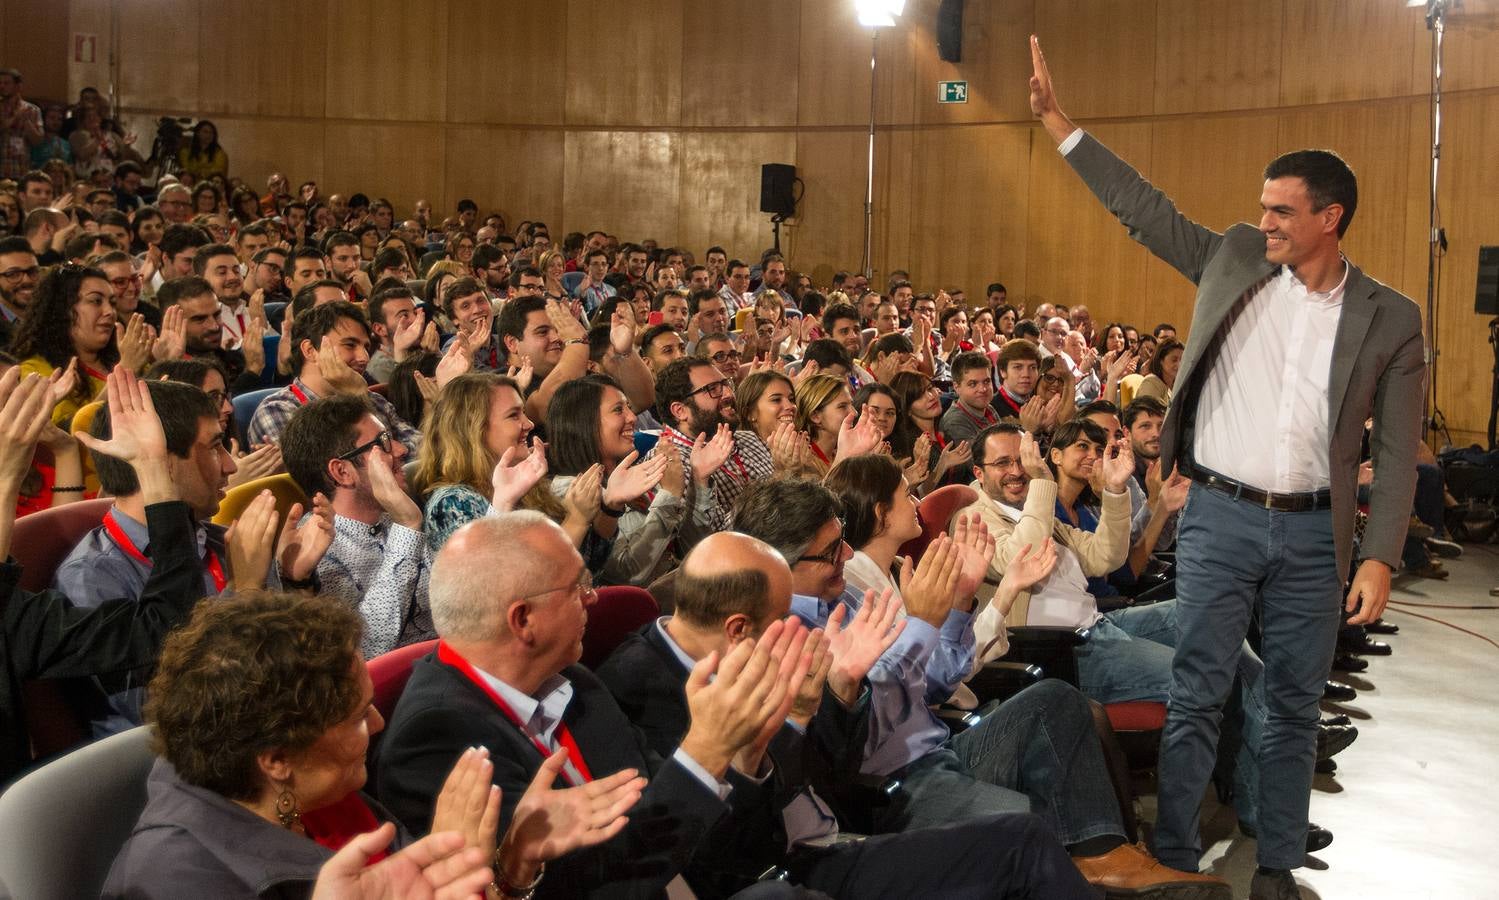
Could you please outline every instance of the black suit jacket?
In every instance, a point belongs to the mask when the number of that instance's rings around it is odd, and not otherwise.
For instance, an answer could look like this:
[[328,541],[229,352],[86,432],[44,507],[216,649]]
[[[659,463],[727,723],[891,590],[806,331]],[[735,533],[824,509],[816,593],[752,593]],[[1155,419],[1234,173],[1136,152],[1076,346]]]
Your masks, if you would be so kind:
[[[576,664],[560,673],[572,683],[574,694],[563,716],[594,778],[601,777],[633,767],[651,779],[640,802],[629,812],[630,822],[616,838],[596,847],[576,851],[549,863],[538,897],[662,897],[667,883],[680,873],[727,805],[678,762],[653,754],[596,676]],[[487,746],[494,766],[494,781],[502,790],[501,834],[507,829],[519,801],[544,759],[531,741],[498,710],[486,694],[462,674],[432,654],[419,660],[382,736],[375,765],[379,799],[415,834],[429,831],[435,800],[450,769],[466,747]]]
[[[789,726],[781,728],[768,751],[774,766],[773,775],[760,795],[736,789],[730,800],[735,813],[720,821],[694,862],[689,879],[698,893],[725,895],[746,884],[765,870],[782,863],[786,857],[786,836],[780,811],[810,784],[838,813],[838,786],[857,772],[868,723],[867,695],[850,711],[828,693],[805,736]],[[669,752],[682,740],[691,724],[685,689],[688,672],[653,622],[627,638],[599,668],[597,674],[657,753]]]

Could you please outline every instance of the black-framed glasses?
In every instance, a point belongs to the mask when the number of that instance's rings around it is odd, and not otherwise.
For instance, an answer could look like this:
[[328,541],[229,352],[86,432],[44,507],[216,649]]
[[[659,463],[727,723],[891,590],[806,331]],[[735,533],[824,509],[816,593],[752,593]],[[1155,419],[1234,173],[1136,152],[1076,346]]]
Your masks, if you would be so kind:
[[40,270],[36,265],[31,267],[10,269],[0,272],[0,278],[8,280],[16,280],[27,277],[35,279],[38,275]]
[[1058,375],[1049,373],[1041,376],[1042,383],[1049,385],[1057,385],[1061,383],[1063,379]]
[[352,461],[368,451],[378,445],[382,451],[388,454],[392,452],[392,434],[387,430],[382,430],[371,440],[354,448],[346,453],[339,455],[336,459],[341,460]]
[[738,351],[730,350],[728,351],[719,351],[711,355],[711,360],[715,363],[719,364],[731,361],[737,361],[742,357]]
[[1022,466],[1022,460],[1019,458],[1003,457],[992,461],[981,464],[981,468],[996,468],[1003,471]]
[[845,542],[844,536],[846,531],[846,525],[840,517],[839,522],[840,528],[837,540],[833,543],[829,549],[820,554],[803,556],[796,562],[818,563],[836,566],[840,560]]
[[698,388],[690,392],[688,396],[691,397],[701,393],[706,393],[712,400],[720,400],[724,396],[724,392],[731,386],[726,379],[721,379]]

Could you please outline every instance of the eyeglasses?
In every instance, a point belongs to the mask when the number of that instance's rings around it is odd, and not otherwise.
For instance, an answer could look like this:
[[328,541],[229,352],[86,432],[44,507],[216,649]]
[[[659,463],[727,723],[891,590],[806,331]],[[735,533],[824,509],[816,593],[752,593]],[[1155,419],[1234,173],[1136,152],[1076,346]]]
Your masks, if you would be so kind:
[[[585,566],[576,583],[572,588],[579,599],[586,601],[591,601],[597,599],[597,591],[593,584],[591,572]],[[527,599],[568,589],[567,585],[548,589],[519,596],[519,599]]]
[[715,363],[719,364],[731,361],[736,361],[741,358],[741,354],[737,351],[730,350],[728,351],[720,351],[712,354],[710,358]]
[[10,269],[0,273],[0,278],[11,281],[27,278],[35,279],[38,276],[40,269],[36,266],[25,268]]
[[691,397],[701,393],[706,393],[711,399],[718,400],[722,398],[726,390],[730,387],[729,382],[725,379],[721,379],[698,388],[690,392],[688,396]]
[[217,406],[222,406],[227,400],[229,395],[223,391],[214,390],[205,392],[211,401]]
[[840,517],[839,521],[840,529],[838,537],[828,550],[820,554],[814,555],[804,555],[796,562],[817,563],[835,565],[840,561],[845,543],[844,538],[846,527],[844,522]]
[[1049,373],[1041,376],[1042,383],[1053,386],[1060,384],[1062,380],[1061,376]]
[[994,468],[1002,470],[1008,470],[1022,465],[1021,459],[1017,458],[1003,457],[990,462],[981,464],[981,468]]
[[378,445],[382,451],[388,454],[392,452],[392,436],[388,430],[382,430],[371,440],[358,446],[346,453],[340,455],[335,459],[350,461],[354,460],[371,449]]
[[140,274],[132,274],[134,275],[118,278],[113,278],[109,279],[109,283],[114,287],[122,290],[128,287],[133,283],[141,283],[143,279]]

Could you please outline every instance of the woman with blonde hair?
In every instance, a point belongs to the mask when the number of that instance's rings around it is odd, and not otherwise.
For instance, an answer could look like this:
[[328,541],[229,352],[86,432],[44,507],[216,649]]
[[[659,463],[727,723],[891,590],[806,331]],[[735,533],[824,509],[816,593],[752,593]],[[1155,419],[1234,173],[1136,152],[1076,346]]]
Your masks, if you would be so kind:
[[579,548],[592,571],[601,568],[609,555],[611,542],[596,534],[591,527],[602,503],[602,466],[579,474],[562,500],[554,497],[546,477],[545,444],[529,441],[533,425],[524,412],[523,386],[511,378],[490,373],[466,373],[445,384],[428,412],[422,445],[411,484],[424,503],[424,531],[434,554],[459,527],[492,512],[523,508],[539,511],[558,522]]
[[562,252],[554,248],[546,250],[538,256],[533,266],[542,274],[544,282],[543,290],[546,298],[566,302],[568,298],[562,283],[562,277],[565,272],[566,258]]
[[805,378],[796,386],[796,412],[794,423],[796,429],[805,433],[812,458],[810,462],[820,476],[825,474],[837,459],[872,452],[881,443],[881,432],[867,411],[856,418],[854,405],[845,379],[829,375],[813,375]]

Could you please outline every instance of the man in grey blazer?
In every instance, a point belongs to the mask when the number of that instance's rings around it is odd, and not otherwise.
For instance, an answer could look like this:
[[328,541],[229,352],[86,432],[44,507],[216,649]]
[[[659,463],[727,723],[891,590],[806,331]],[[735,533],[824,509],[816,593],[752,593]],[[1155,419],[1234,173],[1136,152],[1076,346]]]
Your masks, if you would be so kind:
[[1354,174],[1333,152],[1310,150],[1285,154],[1266,169],[1259,225],[1237,224],[1220,234],[1186,219],[1166,196],[1069,120],[1058,105],[1039,43],[1032,37],[1031,109],[1083,181],[1135,239],[1198,285],[1189,336],[1161,441],[1162,470],[1177,466],[1194,481],[1178,535],[1178,597],[1181,616],[1167,726],[1162,740],[1157,855],[1168,866],[1195,871],[1200,854],[1198,807],[1213,765],[1221,708],[1231,686],[1236,651],[1256,607],[1261,609],[1268,723],[1261,744],[1261,783],[1258,860],[1251,898],[1298,898],[1290,871],[1303,863],[1320,696],[1332,660],[1340,617],[1338,602],[1351,565],[1362,427],[1372,415],[1375,480],[1357,569],[1344,603],[1353,623],[1373,622],[1385,608],[1411,510],[1425,371],[1419,311],[1409,299],[1368,277],[1343,257],[1339,244],[1357,206]]

